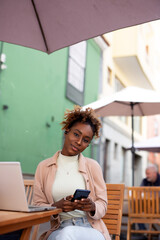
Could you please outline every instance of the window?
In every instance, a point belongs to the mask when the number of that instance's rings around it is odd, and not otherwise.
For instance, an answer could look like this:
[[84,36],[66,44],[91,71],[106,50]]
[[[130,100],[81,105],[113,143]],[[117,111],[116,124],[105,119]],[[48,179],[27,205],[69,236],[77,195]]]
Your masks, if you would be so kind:
[[142,131],[141,125],[142,127],[142,118],[138,116],[134,116],[134,131],[138,132],[140,135]]
[[[115,76],[115,92],[121,91],[124,87],[124,86],[120,80],[119,80],[117,76]],[[123,116],[119,116],[118,118],[123,122],[126,124],[127,124],[127,117]]]
[[127,174],[126,160],[127,160],[126,156],[127,154],[127,150],[126,149],[122,147],[122,162],[123,160],[122,165],[122,182],[125,182],[125,177]]
[[116,142],[114,145],[114,159],[117,160],[117,157],[118,145]]
[[110,86],[112,82],[112,71],[108,66],[107,69],[107,82]]
[[86,41],[84,41],[69,47],[69,51],[68,70],[67,89],[67,94],[66,92],[67,98],[68,98],[77,104],[82,105],[83,105],[84,95],[84,89],[85,77],[86,57],[86,45],[87,47]]
[[157,121],[154,121],[154,135],[157,136],[158,136],[158,131],[159,125]]
[[105,143],[104,148],[104,153],[103,168],[103,176],[105,181],[109,181],[109,171],[110,171],[108,167],[108,162],[110,155],[109,157],[110,153],[109,155],[110,145],[110,141],[107,139],[106,138],[104,145]]
[[115,76],[115,92],[117,92],[123,89],[124,87],[124,86],[117,76]]

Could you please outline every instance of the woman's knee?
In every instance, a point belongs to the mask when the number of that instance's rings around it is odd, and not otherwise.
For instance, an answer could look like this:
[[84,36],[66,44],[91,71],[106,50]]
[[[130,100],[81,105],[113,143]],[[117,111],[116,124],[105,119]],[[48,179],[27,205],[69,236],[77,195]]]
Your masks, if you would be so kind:
[[66,226],[68,227],[64,227],[60,232],[56,238],[56,240],[70,240],[74,239],[75,227],[73,226]]

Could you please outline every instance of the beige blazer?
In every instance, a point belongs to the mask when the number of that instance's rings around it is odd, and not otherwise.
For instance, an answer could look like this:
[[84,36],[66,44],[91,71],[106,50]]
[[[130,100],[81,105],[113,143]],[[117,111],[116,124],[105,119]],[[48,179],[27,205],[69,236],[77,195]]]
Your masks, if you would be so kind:
[[[104,236],[106,240],[111,240],[107,229],[105,225],[101,219],[105,214],[107,209],[107,196],[106,185],[104,181],[101,168],[97,162],[93,159],[87,158],[80,154],[79,161],[79,170],[83,176],[85,180],[86,185],[86,189],[91,190],[90,197],[95,203],[96,209],[94,217],[87,213],[87,217],[92,227],[100,231]],[[56,163],[59,152],[58,152],[52,157],[47,159],[40,162],[37,168],[35,175],[34,191],[33,200],[34,204],[39,206],[42,205],[49,205],[53,204],[53,200],[52,196],[51,191],[55,176],[57,167]],[[58,215],[52,222],[52,228],[50,233],[54,230],[58,228],[60,224],[60,219]],[[48,236],[50,234],[47,234],[47,238]]]

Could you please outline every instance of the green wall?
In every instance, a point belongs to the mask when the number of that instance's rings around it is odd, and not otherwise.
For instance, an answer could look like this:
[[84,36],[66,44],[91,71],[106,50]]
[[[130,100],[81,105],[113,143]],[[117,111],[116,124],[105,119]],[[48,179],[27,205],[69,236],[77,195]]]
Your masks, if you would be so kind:
[[[0,72],[0,161],[20,161],[22,166],[22,171],[25,173],[34,173],[38,163],[42,160],[53,155],[56,151],[62,147],[63,135],[60,124],[59,124],[63,119],[63,115],[66,108],[73,108],[74,103],[66,98],[67,63],[68,61],[68,47],[48,55],[39,51],[10,44],[4,43],[3,51],[6,55],[7,59],[6,61],[7,69]],[[89,103],[97,99],[100,62],[100,50],[93,40],[89,40],[87,50],[87,62],[85,88],[85,104]],[[89,147],[85,152],[86,156],[91,156]],[[3,105],[7,105],[9,109],[3,110]]]

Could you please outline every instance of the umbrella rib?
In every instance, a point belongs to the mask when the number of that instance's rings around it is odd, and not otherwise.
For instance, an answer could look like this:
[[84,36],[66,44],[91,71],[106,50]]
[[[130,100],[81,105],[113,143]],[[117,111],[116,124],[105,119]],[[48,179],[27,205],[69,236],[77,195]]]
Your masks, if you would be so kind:
[[143,116],[144,116],[144,113],[142,109],[140,103],[138,106]]
[[144,113],[139,103],[140,102],[134,102],[136,103],[132,102],[127,102],[129,103],[121,101],[115,101],[120,104],[129,106],[129,105],[133,104],[133,108],[135,105],[138,105],[139,108],[141,113],[142,113],[143,117],[144,115]]
[[142,115],[143,117],[144,115],[144,113],[141,107],[140,102],[137,102],[133,103],[132,101],[133,106],[138,105],[138,109],[139,108]]
[[44,42],[47,52],[49,52],[48,46],[47,43],[43,29],[41,23],[37,10],[35,5],[34,0],[31,0],[31,1],[33,5],[34,10],[37,17],[37,18],[40,28]]
[[130,101],[129,103],[121,101],[116,101],[118,100],[114,101],[120,104],[129,106],[130,105]]

